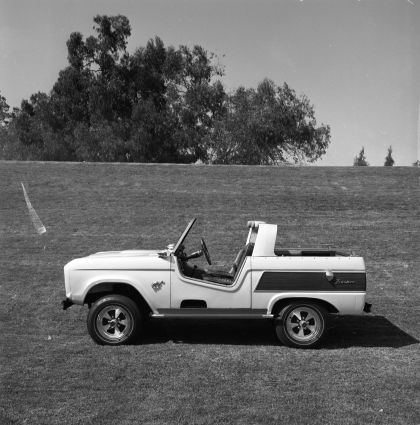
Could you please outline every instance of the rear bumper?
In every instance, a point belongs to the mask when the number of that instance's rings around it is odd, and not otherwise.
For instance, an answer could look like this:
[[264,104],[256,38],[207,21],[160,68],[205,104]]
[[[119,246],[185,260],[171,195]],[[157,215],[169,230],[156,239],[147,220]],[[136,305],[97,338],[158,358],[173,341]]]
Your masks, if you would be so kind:
[[363,309],[363,311],[366,313],[370,313],[372,308],[372,304],[370,303],[366,303],[366,301]]
[[68,298],[67,298],[61,302],[63,310],[65,310],[72,306],[74,304],[73,301],[72,301]]

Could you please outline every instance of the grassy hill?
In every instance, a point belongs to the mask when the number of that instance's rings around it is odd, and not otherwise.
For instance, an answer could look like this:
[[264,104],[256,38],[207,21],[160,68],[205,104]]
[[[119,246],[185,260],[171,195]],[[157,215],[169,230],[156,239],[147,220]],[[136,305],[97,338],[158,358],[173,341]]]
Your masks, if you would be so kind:
[[[296,168],[116,164],[0,162],[0,273],[1,367],[0,424],[228,424],[232,423],[343,424],[419,424],[419,328],[420,172],[418,168],[364,167],[352,168],[318,167]],[[141,345],[111,348],[96,346],[88,336],[85,322],[87,309],[76,306],[62,312],[60,302],[64,297],[62,266],[71,259],[101,250],[141,248],[161,248],[176,240],[192,216],[197,217],[197,233],[204,236],[214,261],[231,261],[246,238],[246,220],[258,219],[279,224],[279,241],[288,247],[334,247],[354,252],[366,258],[369,301],[373,303],[373,315],[334,319],[324,347],[318,350],[295,350],[279,345],[269,322],[173,322],[152,324]],[[30,221],[19,182],[25,183],[31,201],[47,229],[47,234],[37,236]]]

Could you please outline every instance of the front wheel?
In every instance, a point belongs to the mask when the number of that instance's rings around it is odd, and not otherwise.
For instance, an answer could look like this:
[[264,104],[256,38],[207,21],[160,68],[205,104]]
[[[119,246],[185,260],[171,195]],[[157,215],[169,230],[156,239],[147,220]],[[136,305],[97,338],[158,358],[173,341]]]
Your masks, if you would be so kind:
[[282,309],[275,322],[276,333],[279,340],[284,344],[288,346],[302,348],[312,348],[318,345],[324,337],[326,332],[326,319],[327,315],[324,309],[320,306],[316,304],[293,303],[288,305]]
[[107,295],[97,300],[92,306],[89,311],[87,319],[87,325],[89,333],[93,340],[99,344],[104,345],[119,345],[131,343],[136,339],[141,327],[141,315],[137,304],[129,298],[121,295]]

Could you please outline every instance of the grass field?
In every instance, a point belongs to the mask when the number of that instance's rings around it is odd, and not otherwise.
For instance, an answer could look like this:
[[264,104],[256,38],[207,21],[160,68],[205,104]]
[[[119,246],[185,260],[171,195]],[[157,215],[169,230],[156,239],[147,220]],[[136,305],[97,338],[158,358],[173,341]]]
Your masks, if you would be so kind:
[[[420,313],[419,309],[420,243],[420,170],[415,168],[328,168],[320,167],[294,168],[152,165],[25,163],[0,162],[0,285],[1,361],[0,424],[350,424],[419,424]],[[333,320],[325,345],[319,350],[296,350],[279,345],[269,322],[188,322],[152,323],[140,345],[109,348],[95,345],[87,334],[85,320],[88,309],[75,306],[63,312],[59,303],[64,297],[62,266],[71,259],[101,250],[140,248],[162,248],[169,242],[174,242],[193,215],[215,261],[233,258],[246,237],[246,220],[257,219],[279,223],[279,237],[285,246],[337,247],[366,257],[369,301],[373,303],[373,314],[359,317],[344,317]],[[31,200],[48,232],[37,236],[30,221],[19,182],[24,182]]]

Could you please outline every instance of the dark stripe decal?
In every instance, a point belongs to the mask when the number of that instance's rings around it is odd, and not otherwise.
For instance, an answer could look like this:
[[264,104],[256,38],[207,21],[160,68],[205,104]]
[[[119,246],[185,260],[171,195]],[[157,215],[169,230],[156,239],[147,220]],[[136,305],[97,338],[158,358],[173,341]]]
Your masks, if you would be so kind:
[[356,291],[360,292],[366,290],[366,273],[339,272],[334,272],[334,280],[330,282],[327,280],[325,272],[264,272],[255,290],[260,291],[272,292],[277,291]]

